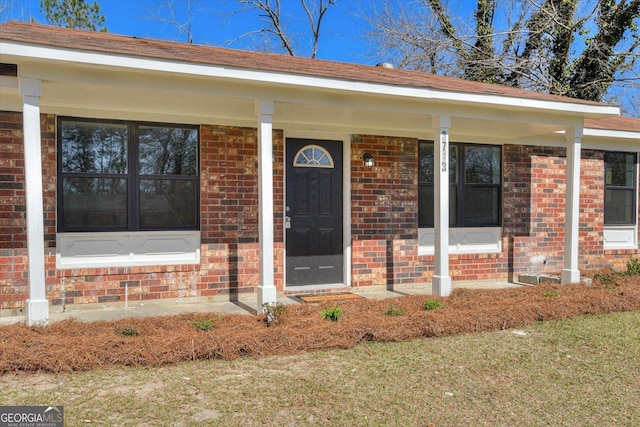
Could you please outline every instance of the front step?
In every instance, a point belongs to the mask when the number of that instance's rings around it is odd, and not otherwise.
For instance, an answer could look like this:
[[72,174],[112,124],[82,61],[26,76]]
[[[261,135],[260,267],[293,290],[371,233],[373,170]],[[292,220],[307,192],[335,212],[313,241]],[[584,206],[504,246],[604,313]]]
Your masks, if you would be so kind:
[[316,304],[325,303],[332,303],[365,298],[360,295],[355,294],[350,292],[342,292],[338,293],[310,294],[299,294],[294,297],[298,299],[304,303]]
[[553,283],[560,284],[560,278],[559,276],[543,274],[522,274],[518,276],[518,282],[526,284],[536,285],[549,283]]

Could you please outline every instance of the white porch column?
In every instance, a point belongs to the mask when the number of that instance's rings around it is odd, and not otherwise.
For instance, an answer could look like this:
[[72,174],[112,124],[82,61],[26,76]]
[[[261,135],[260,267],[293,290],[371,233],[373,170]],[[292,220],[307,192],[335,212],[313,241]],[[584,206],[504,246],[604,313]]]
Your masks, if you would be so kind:
[[272,148],[272,118],[274,111],[274,102],[269,100],[256,100],[256,112],[258,119],[258,149],[259,199],[259,242],[260,264],[260,283],[258,287],[257,308],[260,314],[264,303],[275,303],[277,294],[274,282],[274,212]]
[[49,318],[49,305],[46,298],[45,277],[43,204],[42,167],[40,116],[41,80],[22,77],[19,80],[19,90],[23,100],[23,121],[24,145],[27,236],[28,272],[29,297],[26,303],[26,321],[29,326],[41,322],[47,322]]
[[568,128],[565,134],[567,146],[566,192],[565,221],[565,242],[563,268],[561,274],[561,283],[578,283],[580,280],[580,273],[578,269],[579,241],[579,213],[580,191],[580,174],[581,142],[583,130],[581,126],[578,128]]
[[452,290],[452,284],[449,272],[449,131],[452,119],[448,116],[434,116],[432,122],[434,134],[434,232],[434,274],[432,282],[432,291],[435,295],[443,297],[449,296]]

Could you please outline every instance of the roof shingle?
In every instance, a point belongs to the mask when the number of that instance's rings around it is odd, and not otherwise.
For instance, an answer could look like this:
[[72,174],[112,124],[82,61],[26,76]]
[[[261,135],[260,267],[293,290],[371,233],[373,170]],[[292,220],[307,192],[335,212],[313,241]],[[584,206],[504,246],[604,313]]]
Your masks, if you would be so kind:
[[640,133],[640,119],[628,117],[619,116],[617,117],[612,117],[594,120],[595,119],[586,119],[584,122],[584,127],[587,128],[603,130],[612,130],[628,132],[635,132]]

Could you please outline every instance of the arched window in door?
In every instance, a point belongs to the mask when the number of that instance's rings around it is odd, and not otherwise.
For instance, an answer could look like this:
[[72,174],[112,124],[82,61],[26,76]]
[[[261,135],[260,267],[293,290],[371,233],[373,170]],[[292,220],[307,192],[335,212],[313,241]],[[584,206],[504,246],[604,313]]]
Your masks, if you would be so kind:
[[333,159],[329,152],[324,149],[324,148],[317,145],[307,145],[299,150],[294,157],[293,166],[298,167],[334,168],[334,164]]

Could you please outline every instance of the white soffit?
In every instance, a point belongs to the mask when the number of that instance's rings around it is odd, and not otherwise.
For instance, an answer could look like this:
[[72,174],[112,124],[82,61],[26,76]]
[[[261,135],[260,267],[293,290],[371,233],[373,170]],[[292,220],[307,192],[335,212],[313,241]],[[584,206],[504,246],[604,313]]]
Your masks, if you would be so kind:
[[304,87],[312,89],[327,89],[355,93],[386,95],[397,97],[424,99],[438,101],[498,106],[504,108],[533,109],[580,114],[587,116],[602,117],[619,115],[619,107],[604,105],[594,105],[510,97],[498,95],[475,94],[462,92],[449,92],[431,89],[373,83],[268,71],[246,69],[152,58],[136,57],[117,54],[92,52],[65,48],[54,48],[16,42],[0,41],[0,51],[3,56],[40,61],[51,61],[143,70],[255,82],[265,84]]

